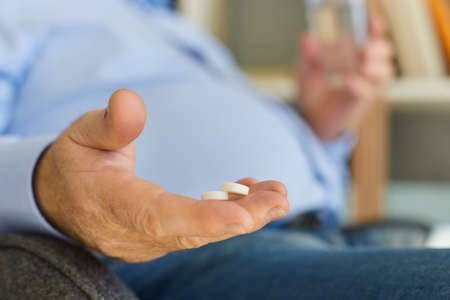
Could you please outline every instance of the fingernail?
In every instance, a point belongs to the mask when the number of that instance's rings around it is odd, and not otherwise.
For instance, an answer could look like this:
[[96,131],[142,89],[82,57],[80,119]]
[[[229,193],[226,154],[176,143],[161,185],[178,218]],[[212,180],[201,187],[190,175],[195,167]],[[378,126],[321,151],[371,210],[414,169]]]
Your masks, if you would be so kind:
[[275,208],[269,211],[267,216],[271,222],[272,221],[281,218],[285,215],[285,210],[278,207],[279,208]]

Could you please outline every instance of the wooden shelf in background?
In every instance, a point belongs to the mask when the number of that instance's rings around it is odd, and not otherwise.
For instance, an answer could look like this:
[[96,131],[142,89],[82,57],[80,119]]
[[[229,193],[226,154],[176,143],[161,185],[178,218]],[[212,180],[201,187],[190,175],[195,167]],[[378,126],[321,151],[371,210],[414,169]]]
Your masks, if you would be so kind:
[[352,182],[351,204],[350,211],[353,220],[357,223],[362,223],[375,221],[383,217],[384,213],[384,195],[387,176],[389,137],[389,125],[388,110],[387,103],[380,94],[380,98],[366,117],[361,126],[358,139],[351,160]]
[[270,67],[260,66],[250,66],[246,67],[243,67],[244,72],[247,74],[257,89],[277,99],[290,103],[295,102],[296,89],[294,79],[294,69],[291,67],[276,67],[268,66]]
[[425,109],[429,110],[438,109],[450,109],[450,78],[435,78],[429,79],[413,78],[397,79],[388,89],[387,96],[391,109],[398,110],[407,109],[405,110],[417,109],[421,110]]
[[[396,110],[407,109],[437,109],[446,108],[450,109],[450,78],[434,78],[430,79],[414,78],[404,78],[393,81],[386,90],[386,99],[389,107]],[[285,67],[243,67],[244,71],[258,88],[262,91],[272,95],[287,102],[291,102],[295,99],[296,91],[293,68]]]

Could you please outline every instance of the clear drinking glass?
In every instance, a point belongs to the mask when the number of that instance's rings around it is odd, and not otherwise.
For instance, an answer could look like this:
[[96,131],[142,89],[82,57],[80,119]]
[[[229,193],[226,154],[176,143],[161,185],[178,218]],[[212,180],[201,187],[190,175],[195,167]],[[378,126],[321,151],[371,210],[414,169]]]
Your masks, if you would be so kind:
[[359,72],[359,49],[366,44],[368,37],[367,14],[365,0],[304,0],[306,19],[306,30],[316,37],[319,41],[321,46],[321,53],[320,53],[327,78],[332,84],[337,85],[342,84],[344,78],[350,74]]

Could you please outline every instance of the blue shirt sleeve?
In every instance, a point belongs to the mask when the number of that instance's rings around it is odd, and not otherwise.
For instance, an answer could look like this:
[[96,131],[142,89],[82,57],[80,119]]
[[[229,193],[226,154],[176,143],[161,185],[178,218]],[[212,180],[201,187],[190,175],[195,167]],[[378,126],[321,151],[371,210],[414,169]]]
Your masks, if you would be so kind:
[[37,161],[41,154],[55,137],[40,137],[20,140],[18,137],[4,136],[0,139],[0,190],[2,194],[2,201],[0,201],[0,232],[30,232],[60,236],[60,235],[46,220],[41,214],[34,198],[32,183],[34,169]]

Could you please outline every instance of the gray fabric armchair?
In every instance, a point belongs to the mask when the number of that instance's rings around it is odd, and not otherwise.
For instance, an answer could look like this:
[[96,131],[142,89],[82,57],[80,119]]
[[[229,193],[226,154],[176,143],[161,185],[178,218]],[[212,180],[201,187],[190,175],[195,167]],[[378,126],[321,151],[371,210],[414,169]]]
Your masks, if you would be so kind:
[[86,250],[63,241],[42,236],[28,235],[0,234],[0,299],[128,299],[137,299],[133,293],[112,273],[97,259]]

